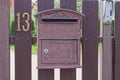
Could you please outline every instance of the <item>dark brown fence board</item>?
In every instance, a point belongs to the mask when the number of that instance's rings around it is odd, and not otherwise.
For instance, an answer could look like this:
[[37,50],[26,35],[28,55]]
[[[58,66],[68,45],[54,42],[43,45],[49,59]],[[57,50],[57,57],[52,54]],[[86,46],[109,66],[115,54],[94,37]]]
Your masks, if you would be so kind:
[[[54,69],[39,69],[38,72],[38,80],[54,80]],[[53,9],[54,7],[54,0],[38,0],[38,11],[41,11],[49,9]]]
[[[76,80],[76,69],[61,69],[60,72],[60,79],[63,80]],[[62,8],[74,10],[76,11],[76,0],[60,0],[60,8]]]
[[76,70],[74,69],[61,69],[60,74],[60,80],[76,80]]
[[120,80],[120,2],[116,2],[115,9],[115,80]]
[[54,70],[52,69],[39,69],[38,72],[39,70],[38,76],[38,80],[54,80]]
[[[15,9],[15,80],[31,80],[31,0],[16,0],[14,1]],[[23,25],[25,26],[25,30],[23,29]],[[28,27],[29,29],[26,31],[25,31]],[[20,29],[17,28],[20,27]],[[20,20],[20,25],[19,23]]]
[[60,0],[60,7],[62,8],[71,9],[76,11],[76,1],[78,0]]
[[83,67],[82,72],[82,80],[98,80],[98,1],[89,1],[85,0],[84,2],[83,0],[83,6],[82,11],[83,9],[83,13],[85,16],[83,22],[83,48],[82,53],[83,51],[82,62]]
[[116,39],[112,38],[112,80],[115,80],[115,40]]
[[10,58],[9,43],[9,24],[10,26],[9,21],[9,0],[0,0],[0,80],[10,80]]
[[41,11],[49,9],[53,9],[54,7],[54,0],[38,0],[38,11]]

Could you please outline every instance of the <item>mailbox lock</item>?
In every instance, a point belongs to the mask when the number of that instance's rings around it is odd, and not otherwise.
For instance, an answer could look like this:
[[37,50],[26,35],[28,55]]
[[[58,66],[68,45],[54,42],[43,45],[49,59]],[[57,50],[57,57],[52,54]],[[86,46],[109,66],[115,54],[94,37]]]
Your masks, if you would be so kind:
[[48,54],[48,49],[44,49],[44,53],[47,54]]

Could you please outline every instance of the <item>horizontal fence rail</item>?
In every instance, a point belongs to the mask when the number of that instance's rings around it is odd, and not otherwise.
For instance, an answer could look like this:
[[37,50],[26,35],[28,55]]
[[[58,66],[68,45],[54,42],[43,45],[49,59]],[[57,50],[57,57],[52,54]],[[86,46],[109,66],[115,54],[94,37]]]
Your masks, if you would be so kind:
[[[37,36],[33,37],[31,37],[31,42],[33,43],[37,43]],[[15,37],[11,36],[10,38],[9,36],[10,43],[14,43],[15,41]],[[103,37],[98,37],[98,42],[102,42],[103,41]],[[114,37],[112,37],[111,38],[114,42]],[[81,36],[81,41],[82,43],[83,39]]]

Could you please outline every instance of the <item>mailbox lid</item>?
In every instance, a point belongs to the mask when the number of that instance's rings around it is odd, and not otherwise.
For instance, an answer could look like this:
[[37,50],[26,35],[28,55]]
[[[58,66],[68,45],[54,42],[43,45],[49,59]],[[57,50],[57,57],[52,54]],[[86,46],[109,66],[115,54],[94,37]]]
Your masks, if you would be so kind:
[[79,51],[78,53],[77,49],[78,51],[77,47],[78,48],[77,40],[42,40],[41,44],[42,44],[41,46],[42,50],[41,48],[41,53],[38,54],[42,55],[38,58],[41,58],[39,62],[41,63],[39,64],[55,64],[53,65],[62,64],[75,64],[79,63],[78,58]]
[[61,18],[59,19],[64,18],[62,19],[67,18],[67,19],[70,18],[71,20],[71,16],[73,18],[78,18],[82,19],[83,16],[84,18],[84,14],[76,12],[76,11],[68,9],[64,9],[61,8],[57,9],[52,9],[41,11],[36,14],[35,13],[35,18],[36,16],[39,20],[43,18],[49,18],[47,19],[53,18],[51,19],[55,18],[54,19],[58,18],[56,19]]

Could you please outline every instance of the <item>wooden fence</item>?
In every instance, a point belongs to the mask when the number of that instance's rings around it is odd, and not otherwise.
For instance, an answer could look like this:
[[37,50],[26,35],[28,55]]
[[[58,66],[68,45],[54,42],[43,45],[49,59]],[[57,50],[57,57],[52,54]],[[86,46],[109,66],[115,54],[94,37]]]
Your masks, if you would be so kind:
[[[15,80],[31,80],[31,48],[32,42],[36,42],[37,41],[37,37],[32,37],[31,34],[31,0],[16,0],[14,1],[15,11],[14,10],[15,16],[15,37],[10,37],[9,34],[9,0],[0,0],[0,45],[1,43],[0,52],[0,80],[10,80],[10,57],[9,44],[10,42],[14,42],[15,44]],[[82,80],[98,80],[98,43],[103,41],[104,43],[104,37],[98,37],[98,1],[96,0],[83,0],[82,3],[82,12],[85,16],[83,20],[82,35],[81,41],[82,43]],[[110,38],[110,40],[112,40],[112,59],[112,75],[110,76],[112,76],[111,80],[119,80],[120,78],[120,57],[119,59],[120,53],[119,55],[120,49],[120,31],[119,27],[120,23],[119,19],[120,17],[120,2],[116,2],[115,9],[115,36],[114,38]],[[60,69],[60,80],[76,80],[76,70],[75,68],[73,69]],[[39,69],[38,74],[38,80],[54,80],[54,69]],[[41,11],[54,8],[54,0],[38,0],[38,11]],[[60,8],[62,8],[74,10],[76,11],[76,0],[60,0]],[[104,76],[106,77],[110,77],[109,75]],[[104,80],[106,78],[102,79]]]

